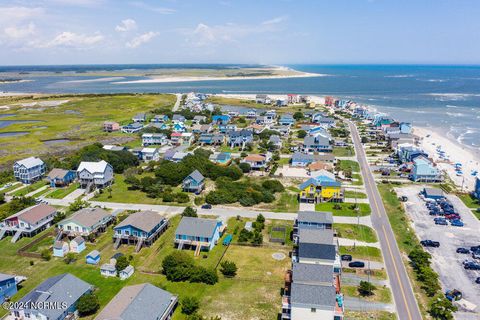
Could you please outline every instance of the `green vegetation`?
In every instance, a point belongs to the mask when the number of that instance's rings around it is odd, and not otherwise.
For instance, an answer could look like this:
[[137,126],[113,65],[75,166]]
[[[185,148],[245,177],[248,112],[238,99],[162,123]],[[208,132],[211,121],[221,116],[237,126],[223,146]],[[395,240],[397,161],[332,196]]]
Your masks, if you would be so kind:
[[376,288],[375,293],[371,295],[365,296],[363,296],[360,294],[357,286],[352,286],[346,285],[342,286],[342,292],[343,292],[345,296],[350,297],[360,298],[363,300],[371,302],[392,303],[392,296],[389,288],[387,287],[380,287]]
[[368,320],[372,319],[381,320],[396,320],[397,318],[396,314],[385,311],[361,311],[363,312],[355,311],[350,311],[346,310],[345,313],[345,319],[354,320]]
[[[333,216],[346,216],[357,217],[357,211],[354,203],[335,203],[329,202],[327,203],[318,203],[314,206],[316,211],[328,211],[333,212]],[[370,215],[371,209],[369,205],[364,203],[360,203],[356,205],[358,209],[358,216],[365,216]]]
[[371,282],[365,281],[361,280],[357,289],[358,293],[363,297],[366,296],[370,296],[374,294],[374,292],[377,288]]
[[352,255],[354,259],[361,259],[374,261],[381,262],[383,261],[382,255],[380,249],[376,248],[377,247],[363,246],[340,246],[339,251],[341,255],[344,254],[348,254]]
[[2,190],[0,191],[3,193],[7,193],[12,191],[13,190],[17,189],[21,187],[21,184],[18,182],[13,183],[10,187],[9,187]]
[[287,192],[282,192],[279,197],[277,201],[273,203],[271,207],[267,208],[275,212],[298,212],[299,208],[298,196],[296,193],[294,194]]
[[343,224],[337,223],[333,225],[336,231],[339,238],[353,239],[364,242],[373,243],[377,242],[378,240],[374,230],[369,227],[364,225],[350,224]]
[[334,147],[332,152],[334,156],[339,157],[350,157],[355,155],[355,152],[353,148],[349,146],[350,147]]
[[21,197],[26,195],[48,184],[46,181],[40,180],[21,189],[14,192],[12,195],[17,197]]
[[193,258],[183,251],[176,251],[165,257],[162,263],[162,271],[166,276],[167,280],[175,282],[185,281],[203,283],[212,285],[218,282],[218,277],[215,269],[208,269],[204,267],[195,265]]
[[344,171],[350,170],[352,172],[358,172],[360,171],[360,167],[358,162],[353,160],[338,160],[336,164],[336,166],[339,170]]
[[80,298],[77,303],[77,307],[79,312],[81,316],[85,316],[93,314],[99,309],[100,305],[98,298],[94,293],[90,293],[80,297]]
[[345,198],[351,198],[366,199],[367,197],[367,195],[365,193],[359,192],[349,190],[345,190],[344,193]]
[[34,198],[30,197],[14,197],[10,202],[1,204],[0,207],[0,220],[2,220],[7,217],[17,212],[35,204],[35,202]]
[[58,199],[62,199],[77,189],[78,189],[79,185],[79,183],[73,183],[68,186],[63,188],[58,188],[53,191],[46,196],[49,198]]

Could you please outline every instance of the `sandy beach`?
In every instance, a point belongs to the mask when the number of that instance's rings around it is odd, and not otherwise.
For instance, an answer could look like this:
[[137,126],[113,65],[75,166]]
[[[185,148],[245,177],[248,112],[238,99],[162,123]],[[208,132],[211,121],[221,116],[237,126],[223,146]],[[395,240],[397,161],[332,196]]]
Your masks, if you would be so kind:
[[[475,177],[471,175],[472,171],[480,170],[480,152],[464,146],[453,140],[434,131],[434,129],[422,127],[414,127],[414,134],[422,138],[423,138],[420,145],[434,160],[440,169],[446,172],[457,186],[462,187],[463,182],[463,191],[473,191],[475,181]],[[436,151],[438,146],[441,146],[441,150],[445,152],[449,159],[449,163],[442,159],[440,158]],[[463,175],[461,176],[457,176],[454,165],[457,163],[462,163]]]
[[[214,94],[214,96],[237,99],[250,100],[255,100],[256,96],[256,94]],[[320,96],[308,95],[309,96],[311,101],[313,101],[317,104],[324,104],[325,102],[325,98]],[[267,94],[271,99],[275,100],[285,98],[287,98],[287,94]]]

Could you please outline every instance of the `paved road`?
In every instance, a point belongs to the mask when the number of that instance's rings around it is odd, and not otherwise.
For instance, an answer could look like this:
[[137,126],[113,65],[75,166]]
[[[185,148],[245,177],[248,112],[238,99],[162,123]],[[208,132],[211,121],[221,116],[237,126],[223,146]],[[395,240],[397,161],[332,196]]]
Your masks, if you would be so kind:
[[382,200],[367,162],[366,155],[364,150],[356,127],[352,122],[348,121],[354,144],[356,153],[365,182],[366,192],[371,202],[372,212],[371,217],[373,226],[377,233],[384,257],[385,264],[390,281],[398,318],[402,320],[418,320],[422,319],[406,270],[402,261],[402,257],[388,219]]
[[176,112],[179,108],[182,96],[182,94],[176,94],[177,99],[174,106],[173,105],[172,112]]

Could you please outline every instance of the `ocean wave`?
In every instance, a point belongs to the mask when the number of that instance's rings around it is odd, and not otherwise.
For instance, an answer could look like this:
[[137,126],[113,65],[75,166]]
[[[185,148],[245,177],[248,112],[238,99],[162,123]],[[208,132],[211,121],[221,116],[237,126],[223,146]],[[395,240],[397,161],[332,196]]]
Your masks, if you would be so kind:
[[422,79],[416,78],[418,79],[414,79],[418,81],[429,82],[435,82],[440,83],[449,81],[449,79]]
[[396,75],[391,75],[383,76],[386,78],[411,78],[415,76],[416,75],[410,74],[400,74]]
[[447,115],[454,117],[464,117],[467,115],[463,113],[458,112],[460,113],[446,112]]
[[58,82],[61,83],[88,83],[103,82],[107,82],[121,80],[125,79],[125,77],[106,77],[102,78],[87,79],[79,80],[71,80]]

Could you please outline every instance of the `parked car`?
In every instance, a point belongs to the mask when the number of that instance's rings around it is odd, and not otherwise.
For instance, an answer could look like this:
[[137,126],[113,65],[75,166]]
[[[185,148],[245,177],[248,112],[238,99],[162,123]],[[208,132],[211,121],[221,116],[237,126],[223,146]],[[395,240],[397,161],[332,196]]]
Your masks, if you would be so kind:
[[445,294],[446,298],[450,301],[457,301],[462,299],[462,292],[456,289],[452,289],[454,290],[448,290]]
[[476,259],[480,259],[480,251],[474,251],[472,254],[472,258]]
[[472,246],[470,249],[472,252],[479,251],[480,251],[480,246]]
[[475,283],[480,284],[480,277],[477,277],[475,281]]
[[422,246],[427,247],[440,247],[440,243],[437,241],[427,240],[423,240],[420,242]]
[[205,204],[200,207],[203,209],[212,209],[212,205],[210,204]]
[[435,218],[434,220],[436,225],[448,225],[448,222],[443,218]]
[[452,226],[463,227],[464,225],[464,223],[460,220],[452,220],[451,223]]
[[352,261],[352,256],[348,254],[343,254],[345,255],[341,255],[341,260],[344,261]]
[[467,254],[471,253],[469,252],[471,251],[466,248],[460,247],[461,248],[457,248],[456,253]]
[[353,261],[348,264],[349,267],[356,268],[361,268],[365,267],[365,263],[360,261]]
[[464,264],[464,268],[468,270],[480,270],[480,264],[473,262],[468,262]]

